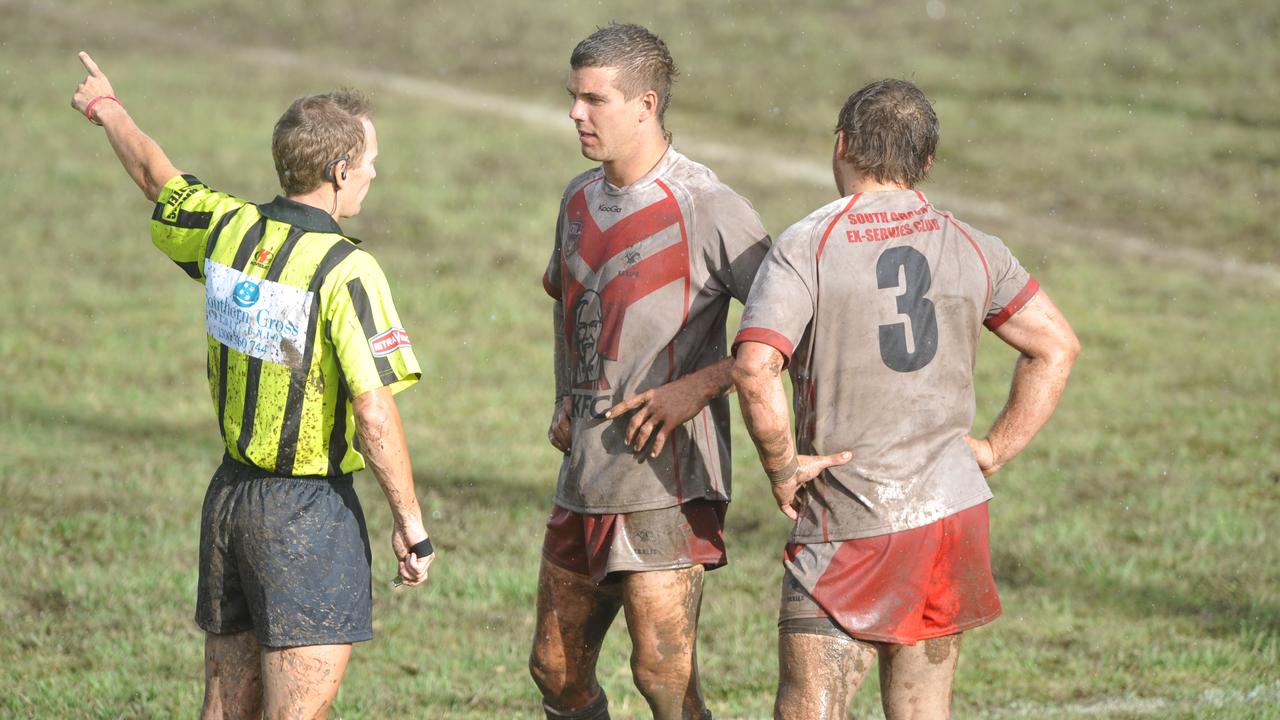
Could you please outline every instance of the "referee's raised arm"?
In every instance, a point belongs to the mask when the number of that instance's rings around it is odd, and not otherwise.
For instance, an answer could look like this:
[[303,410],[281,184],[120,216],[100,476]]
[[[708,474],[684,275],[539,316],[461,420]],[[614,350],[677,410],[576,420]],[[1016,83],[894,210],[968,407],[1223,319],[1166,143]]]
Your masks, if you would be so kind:
[[71,103],[72,107],[82,114],[90,121],[104,128],[114,151],[128,174],[149,200],[154,202],[167,182],[181,173],[170,161],[161,148],[137,126],[116,96],[109,80],[89,55],[83,51],[78,54],[88,74],[75,90]]

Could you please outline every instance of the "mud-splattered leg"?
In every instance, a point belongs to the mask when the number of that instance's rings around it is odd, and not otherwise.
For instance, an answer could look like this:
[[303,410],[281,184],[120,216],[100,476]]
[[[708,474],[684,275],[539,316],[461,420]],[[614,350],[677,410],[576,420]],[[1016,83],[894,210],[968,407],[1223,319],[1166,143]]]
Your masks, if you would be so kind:
[[274,720],[278,718],[301,719],[324,718],[336,695],[350,656],[351,644],[265,649],[262,654],[262,667],[266,720]]
[[251,631],[226,635],[206,634],[205,659],[205,694],[200,718],[217,719],[259,718],[262,711],[263,688],[260,666],[260,647]]
[[950,717],[953,682],[961,645],[961,634],[921,641],[914,646],[882,644],[877,645],[880,652],[880,682],[883,707],[887,720],[944,720]]
[[859,689],[876,657],[876,650],[871,644],[850,638],[816,634],[782,633],[779,637],[779,686],[775,704],[775,718],[782,720],[828,720],[845,718],[849,702]]
[[656,720],[702,719],[710,718],[700,689],[696,653],[697,630],[702,596],[704,569],[700,564],[689,568],[630,573],[623,581],[624,609],[633,646],[631,661],[634,682],[647,701]]
[[531,674],[542,694],[548,717],[572,717],[589,710],[591,718],[607,718],[607,707],[596,676],[596,666],[604,636],[620,608],[621,601],[614,586],[597,586],[589,576],[576,574],[543,559],[539,577],[535,632],[529,665]]

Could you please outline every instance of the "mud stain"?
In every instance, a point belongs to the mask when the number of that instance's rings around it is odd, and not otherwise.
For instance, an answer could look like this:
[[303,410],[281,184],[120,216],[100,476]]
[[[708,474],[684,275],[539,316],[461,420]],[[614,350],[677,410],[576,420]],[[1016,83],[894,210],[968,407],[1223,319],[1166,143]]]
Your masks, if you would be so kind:
[[958,650],[961,636],[959,634],[923,641],[926,657],[930,663],[936,665],[947,662],[952,656],[954,650]]
[[317,395],[323,395],[325,387],[324,375],[318,367],[314,372],[310,373],[308,377],[307,383],[310,389]]
[[303,357],[297,346],[291,340],[282,340],[280,344],[280,350],[284,357],[284,364],[289,367],[297,369],[303,367]]

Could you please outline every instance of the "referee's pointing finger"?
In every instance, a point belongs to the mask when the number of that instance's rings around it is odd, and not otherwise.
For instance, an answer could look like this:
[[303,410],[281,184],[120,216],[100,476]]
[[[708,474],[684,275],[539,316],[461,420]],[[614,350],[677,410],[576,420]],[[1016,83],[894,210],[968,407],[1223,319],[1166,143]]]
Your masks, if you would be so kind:
[[102,72],[94,61],[87,52],[81,51],[79,55],[80,60],[91,76],[98,77],[102,77]]

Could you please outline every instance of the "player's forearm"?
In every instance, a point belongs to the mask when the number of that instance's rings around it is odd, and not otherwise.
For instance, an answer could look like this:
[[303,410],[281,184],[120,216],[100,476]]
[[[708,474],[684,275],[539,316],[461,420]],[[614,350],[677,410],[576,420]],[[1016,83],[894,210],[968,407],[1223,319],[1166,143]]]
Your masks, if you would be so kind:
[[733,372],[734,366],[734,359],[730,357],[723,359],[689,374],[681,379],[690,385],[693,393],[702,400],[703,404],[730,391],[734,388]]
[[740,405],[746,427],[755,445],[763,467],[770,477],[782,475],[797,458],[790,426],[790,418],[785,389],[781,377],[782,359],[779,353],[754,353],[748,348],[739,350],[739,358],[733,367],[732,378],[737,388]]
[[987,436],[996,464],[1003,465],[1020,453],[1047,422],[1056,408],[1065,389],[1078,347],[1039,357],[1022,354],[1016,362],[1009,397],[1005,406],[993,424]]
[[128,175],[139,187],[150,201],[156,201],[165,183],[180,173],[157,144],[139,128],[121,104],[110,101],[103,101],[95,105],[93,112],[105,129],[108,140]]
[[388,389],[382,388],[361,395],[352,402],[361,452],[385,495],[397,526],[410,529],[422,527],[421,513],[416,494],[403,423],[396,404]]
[[553,343],[554,347],[553,364],[555,379],[556,404],[570,394],[571,381],[567,361],[566,341],[564,327],[563,301],[558,299],[553,303]]

